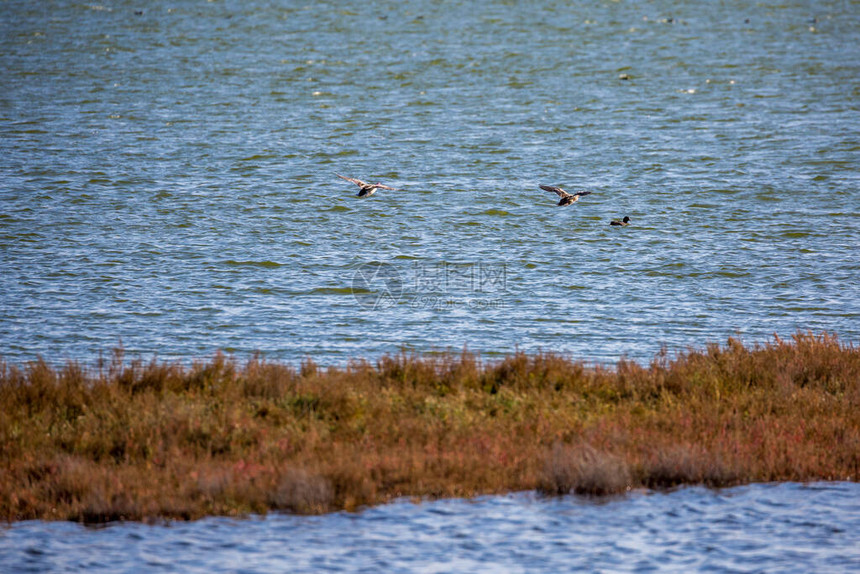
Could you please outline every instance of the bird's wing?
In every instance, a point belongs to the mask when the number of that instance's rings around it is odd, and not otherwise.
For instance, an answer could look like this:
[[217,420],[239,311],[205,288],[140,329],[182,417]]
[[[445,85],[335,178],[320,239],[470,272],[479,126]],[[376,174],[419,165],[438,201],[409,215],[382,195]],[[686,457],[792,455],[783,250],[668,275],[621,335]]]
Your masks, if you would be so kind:
[[578,192],[573,195],[582,196],[588,195],[593,193],[590,191],[581,191],[583,192]]
[[398,191],[398,189],[386,185],[380,184],[374,184],[374,188],[375,187],[382,189]]
[[335,173],[336,176],[340,178],[355,184],[361,187],[362,186],[367,185],[362,181],[358,179],[348,177]]
[[566,191],[559,187],[543,185],[539,185],[540,188],[545,191],[552,192],[556,193],[559,197],[563,198],[570,195]]

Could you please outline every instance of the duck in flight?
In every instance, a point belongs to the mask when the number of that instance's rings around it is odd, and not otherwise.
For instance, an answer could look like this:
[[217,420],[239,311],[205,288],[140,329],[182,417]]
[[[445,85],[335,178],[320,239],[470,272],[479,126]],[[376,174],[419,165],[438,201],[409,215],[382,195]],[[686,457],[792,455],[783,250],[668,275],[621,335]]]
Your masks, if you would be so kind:
[[578,201],[580,197],[591,194],[593,192],[587,191],[577,192],[573,194],[568,193],[562,188],[554,186],[540,185],[539,187],[545,191],[556,193],[560,198],[557,206],[564,206],[569,205]]
[[612,226],[625,226],[629,225],[630,219],[627,215],[621,220],[612,220],[610,224]]
[[361,180],[344,176],[336,173],[337,177],[355,184],[359,186],[359,191],[357,195],[359,197],[368,197],[374,194],[377,189],[382,189],[398,191],[398,189],[385,185],[379,182],[375,183],[367,183]]

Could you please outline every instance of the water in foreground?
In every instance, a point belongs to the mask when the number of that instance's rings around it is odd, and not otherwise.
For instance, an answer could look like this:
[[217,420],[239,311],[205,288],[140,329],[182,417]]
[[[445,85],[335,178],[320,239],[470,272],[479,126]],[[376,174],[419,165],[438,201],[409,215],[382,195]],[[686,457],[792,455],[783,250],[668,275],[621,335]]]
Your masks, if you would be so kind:
[[248,521],[217,518],[160,526],[128,523],[93,529],[70,523],[20,522],[0,531],[0,560],[8,572],[76,570],[122,572],[146,570],[150,572],[375,571],[443,572],[610,571],[734,571],[825,572],[856,571],[860,564],[860,484],[853,483],[759,484],[724,490],[688,488],[666,493],[641,492],[599,503],[580,497],[541,498],[529,493],[465,500],[444,500],[417,504],[403,501],[358,512],[309,517],[276,514]]

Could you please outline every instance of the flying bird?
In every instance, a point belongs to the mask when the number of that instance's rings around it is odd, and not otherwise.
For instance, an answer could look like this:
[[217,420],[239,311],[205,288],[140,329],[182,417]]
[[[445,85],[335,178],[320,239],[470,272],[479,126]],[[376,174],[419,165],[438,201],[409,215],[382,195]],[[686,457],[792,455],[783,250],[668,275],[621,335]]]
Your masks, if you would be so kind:
[[577,192],[573,194],[568,193],[562,188],[554,186],[541,185],[539,186],[542,190],[556,193],[561,198],[556,206],[564,206],[569,205],[578,201],[580,197],[591,194],[593,192],[587,191]]
[[398,191],[398,189],[385,185],[379,182],[375,183],[367,183],[361,180],[344,176],[336,173],[337,177],[355,184],[359,186],[359,191],[357,195],[359,197],[368,197],[374,194],[377,189],[382,189]]
[[625,226],[629,225],[630,219],[627,215],[621,220],[612,220],[610,224],[610,225],[615,226]]

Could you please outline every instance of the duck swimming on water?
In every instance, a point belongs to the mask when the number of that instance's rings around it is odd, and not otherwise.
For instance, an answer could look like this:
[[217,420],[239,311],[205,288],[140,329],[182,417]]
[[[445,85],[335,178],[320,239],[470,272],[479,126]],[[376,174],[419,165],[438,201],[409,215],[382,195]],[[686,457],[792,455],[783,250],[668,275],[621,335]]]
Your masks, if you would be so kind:
[[630,219],[627,215],[621,220],[612,220],[610,224],[610,225],[615,226],[625,226],[629,225]]
[[367,183],[361,180],[344,176],[336,173],[337,177],[355,184],[360,187],[357,197],[368,197],[374,194],[377,189],[382,189],[398,191],[398,189],[385,185],[379,182],[375,183]]
[[580,197],[593,193],[589,191],[578,192],[571,194],[559,187],[554,186],[540,185],[539,187],[543,190],[556,193],[561,198],[556,206],[564,206],[569,205],[578,201]]

